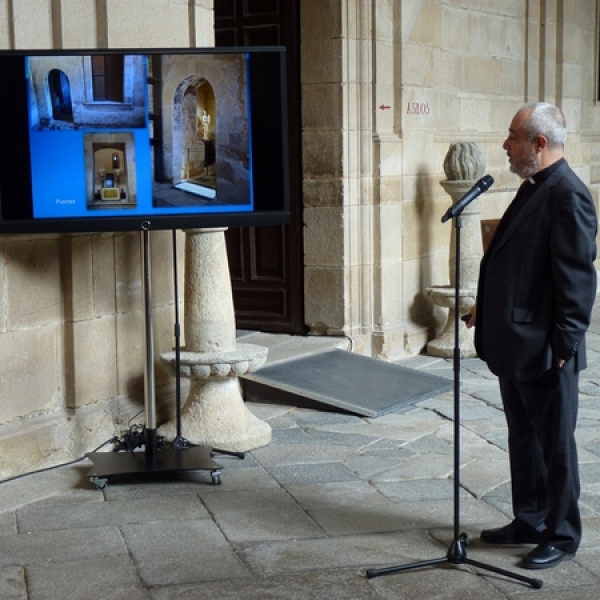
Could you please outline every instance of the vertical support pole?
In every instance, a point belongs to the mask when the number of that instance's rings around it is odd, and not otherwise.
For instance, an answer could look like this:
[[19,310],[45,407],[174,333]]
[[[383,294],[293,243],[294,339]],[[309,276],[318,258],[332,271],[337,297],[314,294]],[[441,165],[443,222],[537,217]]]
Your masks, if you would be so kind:
[[460,540],[460,419],[460,375],[461,361],[460,338],[460,282],[461,273],[460,269],[462,217],[459,213],[455,219],[455,232],[456,236],[455,240],[456,250],[455,274],[456,279],[455,286],[454,340],[453,364],[454,376],[454,540]]
[[143,312],[144,326],[144,355],[145,359],[144,372],[144,395],[146,420],[145,425],[145,446],[146,458],[151,462],[156,462],[157,440],[156,431],[157,427],[155,389],[154,350],[152,318],[151,264],[150,255],[150,232],[144,228],[141,233],[141,257],[142,279]]

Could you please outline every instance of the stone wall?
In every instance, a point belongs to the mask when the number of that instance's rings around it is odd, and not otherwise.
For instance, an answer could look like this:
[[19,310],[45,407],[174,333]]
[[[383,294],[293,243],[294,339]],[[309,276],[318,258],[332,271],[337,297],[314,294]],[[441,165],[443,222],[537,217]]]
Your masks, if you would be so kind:
[[444,178],[443,159],[451,143],[463,140],[476,142],[481,148],[496,185],[481,199],[482,219],[499,218],[520,182],[510,173],[502,146],[512,116],[522,103],[544,99],[562,106],[570,128],[566,158],[598,197],[600,110],[597,101],[598,51],[595,32],[598,2],[553,0],[370,0],[345,3],[338,0],[305,0],[301,2],[305,229],[305,286],[306,322],[314,333],[344,333],[353,337],[359,352],[388,359],[420,351],[442,324],[445,314],[436,314],[425,293],[426,287],[449,283],[448,259],[451,223],[441,224],[441,217],[452,201],[439,184]]
[[[128,421],[144,409],[144,342],[140,248],[140,234],[136,233],[0,236],[0,478],[80,457],[128,427]],[[213,39],[212,0],[82,0],[0,0],[0,48],[55,48],[211,46]],[[153,287],[152,291],[158,401],[172,407],[173,380],[160,364],[159,354],[173,348],[174,316],[172,233],[155,231],[151,235]],[[178,234],[180,290],[183,290],[184,238]],[[142,415],[133,423],[144,422]]]

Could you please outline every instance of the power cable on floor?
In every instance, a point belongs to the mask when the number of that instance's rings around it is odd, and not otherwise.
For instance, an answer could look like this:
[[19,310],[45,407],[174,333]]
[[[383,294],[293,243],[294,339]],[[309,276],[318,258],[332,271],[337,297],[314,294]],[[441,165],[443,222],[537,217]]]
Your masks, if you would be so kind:
[[[75,464],[84,460],[87,456],[82,456],[82,457],[60,464],[52,466],[29,472],[23,473],[0,481],[0,485],[6,483],[23,478],[28,476],[46,472],[56,469]],[[120,439],[116,436],[104,442],[93,451],[94,453],[110,443],[116,443]]]

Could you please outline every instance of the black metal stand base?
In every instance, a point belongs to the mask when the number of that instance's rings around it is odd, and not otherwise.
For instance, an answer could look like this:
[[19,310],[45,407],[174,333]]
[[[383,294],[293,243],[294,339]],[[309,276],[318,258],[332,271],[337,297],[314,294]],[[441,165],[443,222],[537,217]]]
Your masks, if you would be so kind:
[[449,548],[446,556],[441,558],[411,563],[378,569],[367,569],[366,574],[367,578],[374,578],[378,576],[391,574],[449,563],[456,565],[464,564],[469,565],[511,578],[528,584],[537,589],[542,588],[543,584],[542,580],[534,578],[529,578],[513,572],[498,568],[494,566],[467,558],[466,547],[468,544],[468,539],[467,535],[463,533],[458,540],[454,541]]
[[98,489],[104,489],[111,477],[120,476],[156,477],[160,475],[169,475],[190,471],[209,470],[211,474],[211,480],[213,484],[218,485],[222,483],[221,465],[212,460],[213,450],[207,447],[201,446],[184,447],[178,448],[167,447],[159,449],[151,445],[146,447],[145,451],[125,452],[94,452],[84,455],[92,461],[93,466],[87,475]]
[[157,451],[155,458],[149,459],[144,452],[97,452],[84,455],[92,461],[93,466],[87,475],[94,484],[100,489],[104,489],[112,476],[156,476],[162,474],[173,474],[190,471],[207,470],[211,472],[212,483],[217,485],[222,482],[221,465],[213,461],[211,457],[211,450],[203,447],[180,449],[165,449]]

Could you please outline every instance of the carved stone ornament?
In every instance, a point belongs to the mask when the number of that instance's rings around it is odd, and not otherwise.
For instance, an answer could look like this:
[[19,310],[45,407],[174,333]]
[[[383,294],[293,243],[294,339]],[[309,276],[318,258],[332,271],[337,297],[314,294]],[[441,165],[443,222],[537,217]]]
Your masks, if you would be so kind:
[[473,142],[460,141],[451,144],[445,157],[443,167],[447,180],[476,181],[483,176],[486,166],[484,156],[477,144]]

